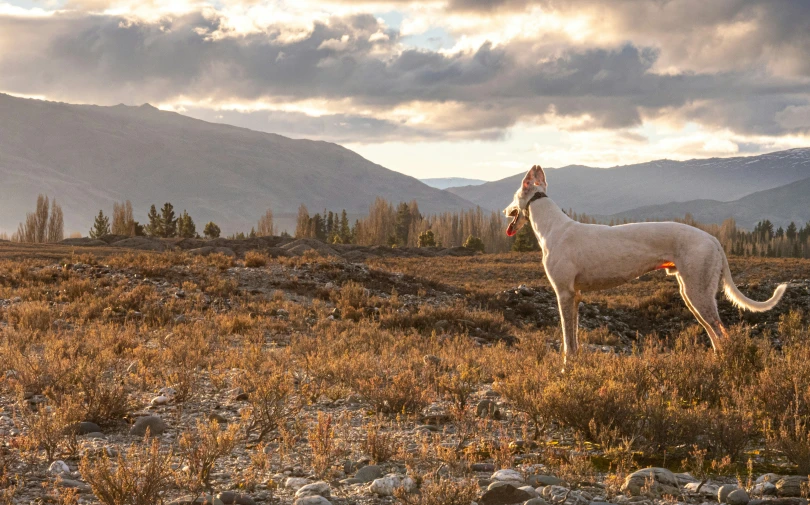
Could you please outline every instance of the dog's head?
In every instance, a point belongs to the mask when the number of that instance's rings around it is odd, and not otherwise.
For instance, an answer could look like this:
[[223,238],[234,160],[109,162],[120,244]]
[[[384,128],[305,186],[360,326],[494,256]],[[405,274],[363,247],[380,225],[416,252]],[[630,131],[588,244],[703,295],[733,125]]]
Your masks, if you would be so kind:
[[515,235],[528,221],[528,215],[527,208],[529,200],[538,192],[545,192],[547,188],[546,178],[543,170],[539,165],[535,165],[528,171],[523,180],[521,186],[515,194],[512,203],[502,212],[513,219],[506,229],[506,234],[511,237]]

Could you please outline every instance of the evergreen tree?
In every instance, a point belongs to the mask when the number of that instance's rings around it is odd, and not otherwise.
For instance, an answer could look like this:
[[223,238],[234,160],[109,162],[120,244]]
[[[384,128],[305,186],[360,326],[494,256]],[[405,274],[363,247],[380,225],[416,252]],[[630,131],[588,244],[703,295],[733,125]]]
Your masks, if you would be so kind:
[[352,239],[352,234],[347,214],[347,212],[344,208],[341,213],[339,229],[338,233],[340,234],[341,243],[351,243]]
[[512,245],[512,251],[523,252],[535,251],[539,250],[539,245],[536,237],[530,225],[524,225],[518,232]]
[[788,240],[792,242],[796,239],[798,232],[795,222],[791,222],[788,226],[786,230],[786,236]]
[[395,227],[395,232],[398,244],[407,245],[409,237],[412,216],[408,204],[401,202],[397,208]]
[[148,223],[145,227],[146,235],[153,237],[163,237],[163,228],[161,219],[156,209],[156,207],[153,203],[150,208],[148,215]]
[[177,236],[177,219],[174,212],[172,204],[166,202],[161,210],[160,220],[162,228],[162,237],[169,238]]
[[197,237],[196,226],[193,220],[186,210],[184,210],[182,215],[177,219],[177,236],[184,238],[192,238]]
[[463,247],[476,251],[484,253],[485,247],[483,240],[481,238],[471,235],[464,241]]
[[213,222],[208,222],[204,228],[204,237],[211,239],[215,238],[219,238],[221,233],[220,227]]
[[418,241],[418,247],[435,247],[436,243],[434,234],[432,230],[427,230],[419,234]]
[[110,227],[109,218],[104,215],[102,210],[100,210],[98,215],[95,219],[93,227],[90,231],[90,237],[96,239],[110,234]]

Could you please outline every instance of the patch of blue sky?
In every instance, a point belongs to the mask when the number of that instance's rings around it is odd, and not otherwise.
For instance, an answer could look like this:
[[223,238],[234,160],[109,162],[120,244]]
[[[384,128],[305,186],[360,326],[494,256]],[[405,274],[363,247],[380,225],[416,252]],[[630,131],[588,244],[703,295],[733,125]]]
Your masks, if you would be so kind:
[[0,3],[5,3],[19,8],[28,9],[38,8],[46,10],[62,9],[68,1],[66,0],[0,0]]

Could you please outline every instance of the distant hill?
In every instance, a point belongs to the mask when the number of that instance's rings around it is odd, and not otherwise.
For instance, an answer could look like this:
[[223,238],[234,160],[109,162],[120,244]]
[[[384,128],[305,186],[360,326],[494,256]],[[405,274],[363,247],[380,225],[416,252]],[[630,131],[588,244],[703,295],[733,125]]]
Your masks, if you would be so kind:
[[0,230],[13,231],[35,205],[38,193],[55,196],[64,209],[66,230],[87,232],[100,208],[109,214],[115,201],[132,200],[138,220],[144,222],[149,204],[173,203],[179,213],[186,208],[196,221],[199,231],[208,220],[216,221],[226,233],[249,230],[268,207],[279,215],[294,214],[302,202],[314,213],[327,209],[345,209],[352,214],[363,214],[378,195],[394,202],[416,200],[424,213],[471,208],[473,204],[456,195],[429,186],[409,176],[386,169],[341,146],[325,142],[293,139],[220,124],[214,124],[159,110],[149,105],[101,107],[22,99],[0,93]]
[[[582,166],[570,166],[546,171],[549,184],[548,193],[562,208],[590,214],[608,215],[668,202],[686,202],[698,200],[733,201],[752,193],[782,186],[810,177],[810,147],[747,157],[717,158],[679,162],[664,160],[605,169]],[[476,186],[452,188],[447,190],[488,209],[502,209],[510,202],[523,177],[524,173]]]
[[734,218],[738,226],[751,230],[757,222],[768,219],[776,226],[787,226],[792,220],[800,227],[810,219],[810,178],[779,187],[750,194],[740,199],[729,202],[721,202],[713,200],[698,200],[642,207],[608,216],[600,216],[599,220],[606,221],[611,219],[636,221],[645,220],[669,220],[675,218],[682,218],[689,212],[699,223],[719,223],[729,218]]
[[437,178],[419,179],[424,183],[432,187],[440,189],[445,189],[463,186],[474,186],[483,184],[487,182],[483,180],[453,177],[448,178]]

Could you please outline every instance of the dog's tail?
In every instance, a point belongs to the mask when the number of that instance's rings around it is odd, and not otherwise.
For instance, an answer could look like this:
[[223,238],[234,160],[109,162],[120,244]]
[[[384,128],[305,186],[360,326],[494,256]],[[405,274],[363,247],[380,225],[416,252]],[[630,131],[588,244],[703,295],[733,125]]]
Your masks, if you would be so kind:
[[770,310],[780,301],[786,290],[787,284],[780,284],[775,290],[771,298],[763,302],[758,302],[750,299],[741,293],[734,283],[729,267],[727,259],[724,254],[724,268],[723,277],[724,291],[727,298],[736,306],[742,309],[746,309],[753,312],[761,312]]

